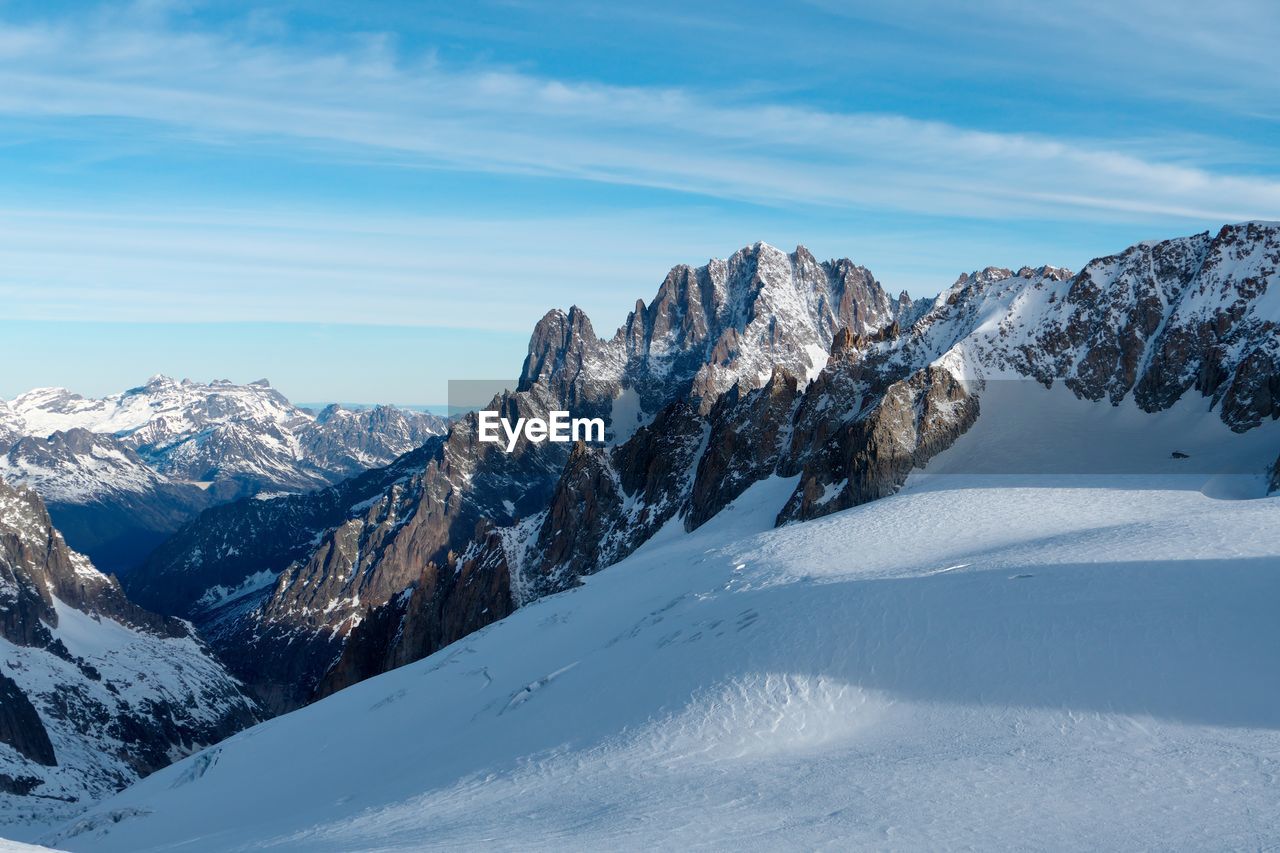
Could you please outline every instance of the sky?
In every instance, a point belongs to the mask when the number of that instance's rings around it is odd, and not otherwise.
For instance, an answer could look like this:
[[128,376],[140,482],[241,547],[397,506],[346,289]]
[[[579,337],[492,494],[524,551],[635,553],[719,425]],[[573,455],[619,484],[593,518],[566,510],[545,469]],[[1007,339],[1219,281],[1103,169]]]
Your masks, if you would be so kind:
[[1227,222],[1280,217],[1280,7],[1270,0],[1012,3],[665,2],[216,2],[58,3],[0,1],[0,332],[9,354],[0,364],[0,398],[50,384],[95,396],[137,385],[156,372],[196,379],[269,380],[295,401],[442,403],[447,380],[516,376],[533,325],[547,309],[578,304],[607,337],[676,263],[701,264],[759,240],[865,264],[890,291],[932,296],[968,269],[1047,263],[1074,268],[1135,242],[1212,230]]

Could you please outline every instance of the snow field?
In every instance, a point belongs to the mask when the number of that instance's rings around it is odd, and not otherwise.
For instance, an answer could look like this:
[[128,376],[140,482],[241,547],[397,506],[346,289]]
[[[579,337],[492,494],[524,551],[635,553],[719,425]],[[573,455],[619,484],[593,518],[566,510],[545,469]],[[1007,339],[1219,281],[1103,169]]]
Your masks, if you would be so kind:
[[1223,501],[1160,478],[1081,480],[1047,487],[964,485],[953,477],[914,482],[900,495],[813,522],[768,529],[792,482],[762,482],[694,535],[667,532],[581,588],[539,602],[439,653],[258,727],[150,777],[47,839],[70,850],[363,850],[695,847],[724,848],[1176,847],[1190,850],[1259,847],[1280,832],[1280,684],[1273,656],[1280,643],[1280,500]]

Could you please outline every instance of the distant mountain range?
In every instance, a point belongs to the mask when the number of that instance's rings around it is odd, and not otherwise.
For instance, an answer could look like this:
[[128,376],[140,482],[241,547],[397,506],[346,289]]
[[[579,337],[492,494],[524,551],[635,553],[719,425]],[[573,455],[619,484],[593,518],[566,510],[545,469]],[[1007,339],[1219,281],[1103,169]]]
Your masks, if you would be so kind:
[[[581,310],[551,311],[536,325],[517,389],[490,404],[512,418],[564,409],[609,420],[609,446],[520,443],[512,453],[477,441],[475,416],[463,418],[397,462],[308,495],[229,504],[205,513],[167,542],[125,583],[129,593],[151,609],[193,620],[269,712],[282,712],[424,655],[622,558],[669,523],[692,530],[719,513],[752,483],[776,475],[798,478],[777,522],[814,518],[893,493],[910,473],[965,434],[1006,379],[1030,388],[1058,386],[1082,404],[1162,413],[1185,401],[1198,430],[1222,446],[1265,425],[1238,455],[1260,481],[1280,450],[1274,422],[1280,411],[1280,303],[1274,283],[1280,260],[1280,226],[1249,222],[1194,236],[1142,244],[1091,262],[1079,273],[1052,267],[984,270],[963,276],[932,301],[890,296],[869,271],[848,261],[819,262],[803,247],[789,254],[760,243],[702,267],[675,267],[650,303],[640,303],[612,338],[600,339]],[[1153,466],[1177,465],[1176,446],[1161,449]]]
[[321,488],[367,468],[384,465],[444,430],[446,421],[434,415],[381,406],[353,411],[334,405],[315,413],[295,406],[263,380],[243,386],[220,380],[206,384],[155,376],[144,385],[100,399],[86,398],[60,388],[37,389],[0,404],[0,478],[32,486],[41,494],[67,540],[107,571],[127,571],[186,521],[207,507],[246,496],[301,492]]

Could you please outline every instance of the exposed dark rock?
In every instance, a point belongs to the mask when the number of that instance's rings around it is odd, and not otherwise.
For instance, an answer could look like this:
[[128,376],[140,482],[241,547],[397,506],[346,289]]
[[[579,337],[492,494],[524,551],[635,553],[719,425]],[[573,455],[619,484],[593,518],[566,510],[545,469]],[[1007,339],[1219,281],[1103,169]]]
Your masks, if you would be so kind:
[[[57,760],[52,743],[36,709],[14,681],[0,671],[0,742],[13,747],[18,753],[36,763],[46,766],[56,766]],[[29,793],[36,785],[32,785],[24,791],[10,789],[9,793]],[[16,782],[10,787],[16,787]]]
[[[891,384],[864,416],[849,420],[832,430],[797,428],[794,449],[805,462],[799,466],[800,484],[779,515],[779,522],[814,518],[896,493],[914,468],[923,468],[930,458],[950,446],[978,417],[978,402],[950,372],[932,365],[906,379]],[[794,470],[796,463],[792,460],[787,470]]]
[[716,401],[710,413],[710,433],[706,448],[699,461],[691,493],[685,527],[693,529],[706,522],[741,494],[750,485],[773,474],[786,449],[784,443],[789,436],[795,404],[799,396],[798,379],[780,367],[775,369],[769,381],[763,388],[743,394],[738,385]]
[[508,615],[515,608],[510,586],[510,572],[500,533],[483,523],[471,545],[462,555],[450,555],[443,569],[431,562],[411,588],[402,595],[370,611],[354,629],[337,662],[327,673],[315,693],[317,699],[358,681],[417,660]]
[[607,450],[578,446],[566,466],[546,513],[542,517],[529,554],[521,556],[521,602],[575,586],[577,579],[625,557],[683,509],[706,432],[706,423],[689,400],[677,400],[659,412],[652,422],[639,429],[626,443]]
[[580,416],[595,416],[607,413],[607,406],[618,390],[617,378],[612,371],[601,370],[602,363],[610,358],[605,343],[597,337],[586,314],[574,305],[567,314],[558,310],[549,311],[535,327],[517,388],[522,392],[527,392],[539,383],[565,408],[573,411]]

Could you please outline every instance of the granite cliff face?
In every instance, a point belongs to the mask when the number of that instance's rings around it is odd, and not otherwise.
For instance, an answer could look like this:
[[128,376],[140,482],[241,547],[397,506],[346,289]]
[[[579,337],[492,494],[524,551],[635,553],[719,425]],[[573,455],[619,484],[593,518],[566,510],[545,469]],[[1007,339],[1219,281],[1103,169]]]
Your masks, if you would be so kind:
[[[1277,418],[1280,228],[1247,223],[1187,238],[1144,244],[1090,263],[1078,274],[1052,267],[984,270],[963,276],[931,302],[890,297],[868,271],[847,261],[819,263],[803,248],[789,255],[761,243],[699,268],[675,267],[649,304],[640,303],[611,339],[599,339],[581,310],[551,311],[536,326],[517,390],[490,404],[511,418],[561,409],[608,419],[610,440],[603,445],[518,444],[513,454],[477,440],[474,416],[390,467],[309,496],[221,507],[190,524],[130,582],[138,588],[179,590],[154,606],[194,619],[269,708],[278,712],[426,654],[624,557],[665,526],[692,529],[727,509],[751,483],[774,475],[796,480],[778,522],[815,517],[889,494],[982,418],[983,391],[994,381],[1063,386],[1080,399],[1159,412],[1184,400],[1241,433]],[[234,546],[210,547],[220,529],[235,530]]]
[[[894,300],[866,269],[845,260],[819,263],[804,246],[789,255],[767,244],[758,243],[701,267],[677,266],[670,271],[650,304],[639,301],[621,328],[607,341],[596,339],[590,323],[579,309],[550,312],[535,329],[521,379],[521,390],[540,382],[558,399],[571,405],[600,400],[634,400],[629,408],[651,417],[677,397],[689,397],[703,415],[720,395],[739,384],[744,390],[761,386],[778,366],[805,378],[822,367],[834,335],[844,327],[861,335],[911,321],[928,303],[914,303],[904,293]],[[629,436],[631,423],[614,425]]]
[[59,388],[37,389],[0,406],[0,476],[34,487],[42,496],[67,539],[105,569],[122,572],[133,568],[157,545],[204,508],[253,494],[312,491],[372,467],[384,466],[446,428],[440,417],[382,406],[356,412],[331,405],[317,415],[296,407],[264,380],[244,386],[222,381],[205,384],[156,376],[142,386],[100,399],[88,399]]
[[196,749],[215,742],[258,720],[258,710],[185,623],[146,611],[129,601],[113,578],[100,574],[84,556],[71,550],[53,526],[41,500],[32,490],[0,484],[0,685],[0,813],[9,824],[69,813],[80,803],[106,795]]

